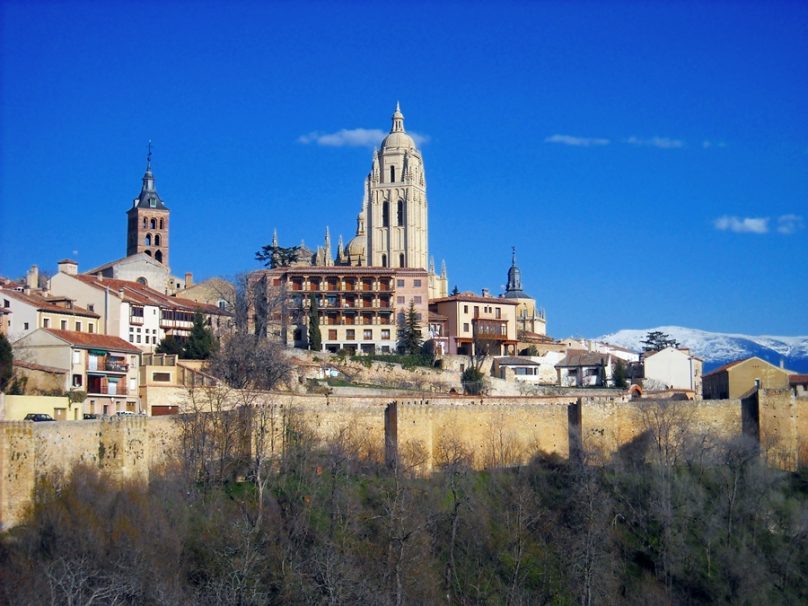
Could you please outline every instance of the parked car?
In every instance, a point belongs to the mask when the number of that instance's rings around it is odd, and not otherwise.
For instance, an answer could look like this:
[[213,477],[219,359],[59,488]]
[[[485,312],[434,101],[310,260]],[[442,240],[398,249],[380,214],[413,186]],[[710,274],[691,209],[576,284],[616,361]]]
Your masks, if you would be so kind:
[[116,414],[116,416],[134,416],[137,414],[131,411],[118,411]]
[[41,422],[54,421],[55,420],[51,415],[43,413],[30,413],[25,416],[24,420],[29,421],[37,422]]
[[93,413],[86,413],[82,416],[84,420],[91,420],[98,419],[100,415]]

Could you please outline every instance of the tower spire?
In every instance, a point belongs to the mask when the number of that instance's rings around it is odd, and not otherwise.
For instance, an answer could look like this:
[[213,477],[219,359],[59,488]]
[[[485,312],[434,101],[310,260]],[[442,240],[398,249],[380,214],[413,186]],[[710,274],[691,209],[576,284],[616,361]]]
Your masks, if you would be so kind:
[[392,117],[392,124],[391,133],[396,132],[405,132],[404,125],[404,117],[400,109],[400,105],[397,100],[395,112]]
[[151,168],[152,148],[152,142],[150,138],[148,141],[147,163],[147,169],[146,167],[147,172],[151,172]]

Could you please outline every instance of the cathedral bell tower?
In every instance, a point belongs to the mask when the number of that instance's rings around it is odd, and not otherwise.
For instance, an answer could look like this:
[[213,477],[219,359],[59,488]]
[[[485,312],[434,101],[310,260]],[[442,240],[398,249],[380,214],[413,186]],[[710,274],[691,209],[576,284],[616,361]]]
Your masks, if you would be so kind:
[[169,262],[169,218],[170,212],[161,199],[156,191],[154,178],[151,169],[151,142],[149,142],[146,171],[142,179],[142,187],[140,193],[133,201],[133,205],[127,212],[127,257],[143,252],[168,268]]
[[365,195],[362,214],[360,220],[366,232],[367,264],[371,266],[396,268],[401,267],[426,269],[428,264],[428,236],[426,184],[422,157],[411,136],[404,130],[404,117],[397,103],[392,119],[392,126],[390,132],[381,144],[381,149],[374,152],[371,171],[366,180]]

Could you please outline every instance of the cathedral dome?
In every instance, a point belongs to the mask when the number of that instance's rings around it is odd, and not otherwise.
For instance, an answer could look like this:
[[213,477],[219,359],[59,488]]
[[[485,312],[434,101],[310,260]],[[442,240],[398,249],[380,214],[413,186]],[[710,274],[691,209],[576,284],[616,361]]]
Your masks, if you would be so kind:
[[398,148],[411,149],[415,150],[415,143],[411,136],[406,133],[404,127],[404,117],[401,111],[398,102],[395,111],[392,117],[392,125],[390,133],[386,136],[382,143],[382,149]]
[[349,242],[346,248],[346,254],[351,257],[360,256],[365,257],[365,239],[364,235],[357,235]]
[[399,148],[410,149],[415,150],[415,143],[411,136],[404,132],[392,132],[386,136],[381,145],[382,149]]

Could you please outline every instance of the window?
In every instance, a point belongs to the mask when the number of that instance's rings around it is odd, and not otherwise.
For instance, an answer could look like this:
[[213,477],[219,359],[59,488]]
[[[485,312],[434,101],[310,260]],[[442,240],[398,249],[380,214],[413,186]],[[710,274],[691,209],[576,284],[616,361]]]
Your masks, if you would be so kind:
[[146,217],[143,217],[143,228],[147,228],[148,226],[148,221]]
[[397,287],[404,287],[405,285],[405,281],[402,279],[397,279],[396,283]]
[[389,340],[390,338],[390,334],[391,334],[389,329],[382,329],[381,332],[381,339],[384,340]]
[[88,323],[88,332],[90,333],[94,333],[94,324],[90,323],[89,325]]
[[150,227],[151,229],[155,229],[156,227],[156,219],[152,218],[150,221]]
[[405,302],[405,297],[403,296],[397,296],[397,304],[403,305]]
[[80,332],[81,332],[82,328],[82,325],[81,321],[76,321],[75,324],[75,331]]
[[469,323],[464,323],[463,326],[463,331],[467,333],[470,329],[469,328]]
[[159,228],[162,229],[163,229],[164,223],[162,217],[159,221]]
[[419,279],[415,279],[413,283],[413,286],[417,288],[422,286],[422,281]]
[[61,330],[67,330],[67,320],[61,320],[60,322],[60,326]]
[[29,328],[29,324],[28,322],[24,322],[24,330],[28,330]]
[[417,305],[422,303],[422,297],[420,296],[414,296],[413,298],[414,304],[416,304]]
[[81,352],[78,350],[73,350],[72,353],[72,362],[75,366],[75,364],[80,364],[81,356]]
[[73,374],[72,377],[72,387],[81,387],[82,385],[83,378],[81,374]]
[[372,330],[370,329],[365,329],[363,332],[363,340],[372,340]]
[[160,235],[158,234],[156,234],[154,238],[154,242],[155,246],[160,246]]
[[389,202],[385,201],[382,206],[382,227],[389,227]]
[[404,226],[404,200],[399,200],[397,204],[397,226]]
[[170,373],[166,372],[152,372],[152,381],[157,382],[171,382],[171,377]]
[[479,316],[479,306],[474,306],[474,316],[477,317]]
[[91,303],[87,305],[87,309],[92,312],[94,312],[94,305],[95,304]]
[[346,339],[349,340],[355,340],[355,329],[348,329],[346,332]]
[[391,166],[390,169],[390,182],[395,182],[395,166]]
[[141,335],[139,334],[137,335],[136,336],[136,343],[140,344],[141,342]]
[[387,267],[387,255],[383,253],[381,258],[382,260],[382,267]]
[[43,321],[43,326],[44,328],[48,328],[50,325],[50,321],[48,318],[44,318]]
[[463,313],[468,314],[468,305],[464,305],[463,308]]
[[497,307],[496,309],[495,307],[495,315],[496,319],[501,319],[501,308]]
[[399,256],[399,267],[405,267],[405,256],[402,252]]
[[334,341],[332,340],[337,340],[337,330],[335,329],[329,329],[328,332],[328,339]]
[[151,246],[152,239],[151,238],[151,234],[147,234],[145,237],[144,242],[146,246]]

